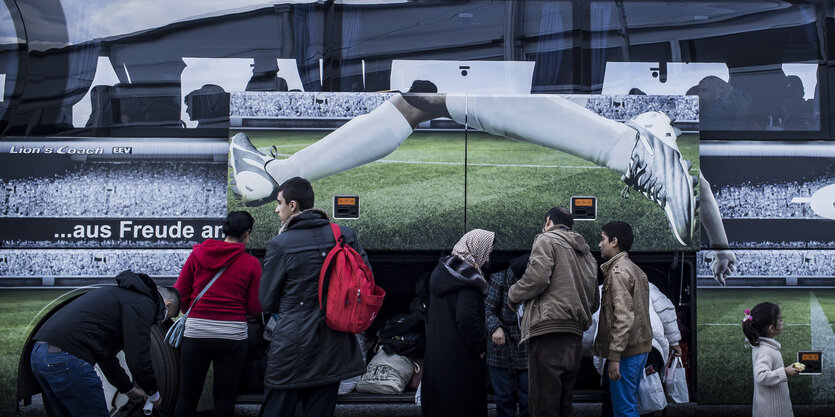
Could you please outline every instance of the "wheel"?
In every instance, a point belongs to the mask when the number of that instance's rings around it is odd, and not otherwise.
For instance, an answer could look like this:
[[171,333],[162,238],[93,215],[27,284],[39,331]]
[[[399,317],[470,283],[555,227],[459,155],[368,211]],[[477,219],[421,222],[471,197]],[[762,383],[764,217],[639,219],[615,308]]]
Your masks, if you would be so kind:
[[[161,407],[166,415],[173,415],[177,397],[179,385],[179,357],[178,352],[164,341],[164,337],[168,328],[172,324],[170,320],[162,325],[156,325],[151,328],[151,354],[152,364],[159,388],[162,401]],[[168,326],[162,327],[167,324]]]

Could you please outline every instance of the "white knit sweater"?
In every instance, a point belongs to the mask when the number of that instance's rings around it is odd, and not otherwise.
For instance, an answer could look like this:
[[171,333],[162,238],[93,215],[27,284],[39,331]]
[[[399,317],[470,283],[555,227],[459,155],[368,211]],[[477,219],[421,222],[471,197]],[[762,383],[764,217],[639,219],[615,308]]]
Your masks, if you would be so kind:
[[753,417],[793,417],[793,413],[783,361],[780,351],[781,344],[774,339],[760,337],[758,346],[752,346],[752,357],[754,382]]

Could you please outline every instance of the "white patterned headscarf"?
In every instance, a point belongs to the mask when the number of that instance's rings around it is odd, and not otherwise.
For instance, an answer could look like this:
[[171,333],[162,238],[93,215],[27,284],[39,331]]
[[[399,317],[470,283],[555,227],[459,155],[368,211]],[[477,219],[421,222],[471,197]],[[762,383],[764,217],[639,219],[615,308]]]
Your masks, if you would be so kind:
[[452,254],[458,257],[479,270],[487,261],[492,250],[495,234],[494,232],[481,229],[474,229],[463,236],[456,244],[453,249]]

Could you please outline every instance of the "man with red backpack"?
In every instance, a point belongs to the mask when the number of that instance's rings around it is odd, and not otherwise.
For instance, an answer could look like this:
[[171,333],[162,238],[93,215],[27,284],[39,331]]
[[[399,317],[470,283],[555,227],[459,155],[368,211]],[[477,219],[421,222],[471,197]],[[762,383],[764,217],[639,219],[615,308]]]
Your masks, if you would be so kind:
[[[278,315],[276,325],[271,335],[265,378],[265,397],[261,409],[261,416],[293,416],[299,404],[305,416],[330,416],[334,414],[339,381],[363,374],[365,366],[359,344],[354,334],[332,330],[325,322],[325,315],[319,304],[319,283],[320,273],[327,256],[337,243],[326,212],[314,207],[314,192],[309,181],[298,176],[284,182],[278,189],[276,212],[282,223],[279,234],[268,244],[260,287],[259,300],[264,310]],[[346,245],[354,248],[368,266],[368,260],[352,229],[341,225],[339,229]]]

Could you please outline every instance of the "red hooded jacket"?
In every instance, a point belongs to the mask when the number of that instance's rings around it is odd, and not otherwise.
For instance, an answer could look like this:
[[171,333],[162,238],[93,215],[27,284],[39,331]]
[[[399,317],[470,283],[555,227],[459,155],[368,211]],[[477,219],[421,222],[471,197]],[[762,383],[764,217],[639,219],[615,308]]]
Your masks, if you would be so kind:
[[261,274],[261,265],[255,257],[245,253],[245,244],[225,242],[218,240],[208,240],[193,246],[193,250],[186,262],[174,286],[181,294],[181,310],[184,314],[189,308],[194,300],[222,267],[229,266],[226,270],[202,297],[188,317],[222,321],[246,321],[246,315],[254,315],[262,312],[258,297]]

